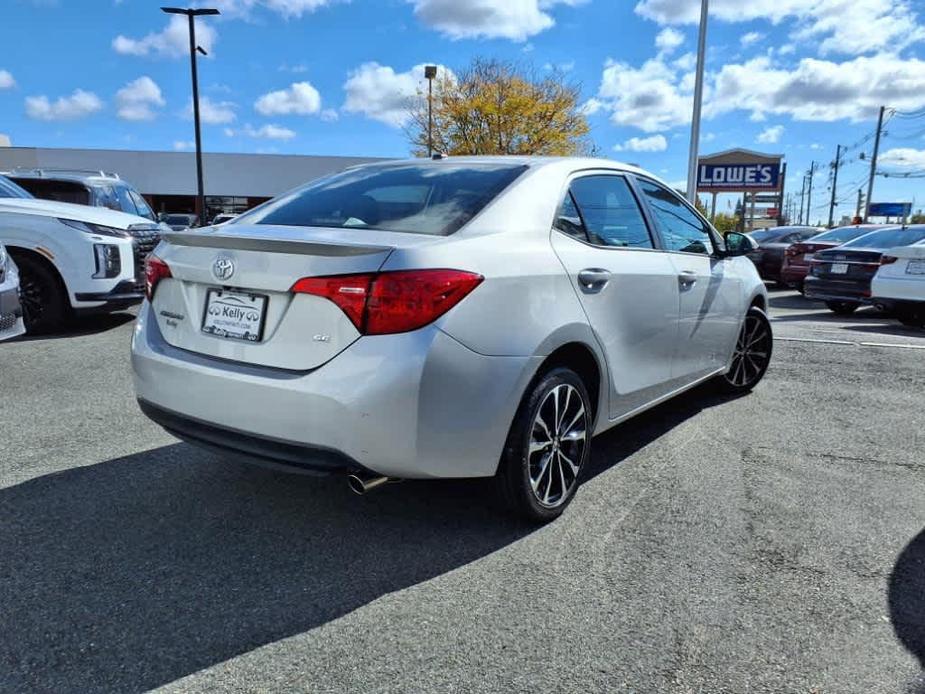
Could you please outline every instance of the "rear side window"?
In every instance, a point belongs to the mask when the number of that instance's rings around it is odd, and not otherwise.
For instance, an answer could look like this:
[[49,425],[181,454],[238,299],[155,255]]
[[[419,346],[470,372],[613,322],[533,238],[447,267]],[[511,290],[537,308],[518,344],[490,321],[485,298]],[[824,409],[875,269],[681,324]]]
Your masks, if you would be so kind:
[[321,179],[272,201],[238,218],[241,223],[323,227],[348,229],[357,228],[435,235],[449,235],[460,229],[519,176],[526,170],[527,166],[506,164],[480,164],[442,162],[426,165],[415,164],[362,167]]
[[668,250],[690,253],[705,254],[712,254],[713,244],[708,224],[704,221],[687,206],[678,195],[654,182],[639,178],[639,186],[651,209]]
[[613,175],[595,175],[578,178],[573,181],[557,216],[556,228],[565,233],[580,238],[583,234],[590,243],[601,246],[629,248],[654,248],[653,242],[637,202],[624,177]]
[[60,181],[32,178],[19,179],[19,184],[33,194],[36,198],[85,205],[91,205],[91,200],[90,192],[87,187],[80,183],[69,181]]

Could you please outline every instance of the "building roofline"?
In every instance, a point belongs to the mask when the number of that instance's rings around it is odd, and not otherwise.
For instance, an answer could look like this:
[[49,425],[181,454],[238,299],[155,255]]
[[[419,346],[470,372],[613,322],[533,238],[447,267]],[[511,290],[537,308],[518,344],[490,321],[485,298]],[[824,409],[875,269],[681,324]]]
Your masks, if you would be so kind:
[[735,153],[740,153],[765,158],[774,158],[783,159],[785,154],[771,154],[759,152],[742,148],[733,148],[712,154],[699,155],[699,159],[710,159]]

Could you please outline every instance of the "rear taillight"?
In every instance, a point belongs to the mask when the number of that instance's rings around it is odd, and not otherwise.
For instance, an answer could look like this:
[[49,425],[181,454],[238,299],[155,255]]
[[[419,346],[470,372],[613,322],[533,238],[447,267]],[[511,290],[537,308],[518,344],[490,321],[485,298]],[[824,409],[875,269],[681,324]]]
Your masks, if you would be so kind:
[[803,251],[799,250],[796,245],[792,245],[787,247],[785,251],[785,256],[792,258],[802,254]]
[[302,278],[292,286],[292,292],[319,296],[329,299],[341,308],[361,334],[371,335],[400,333],[415,330],[432,322],[450,310],[484,280],[482,276],[463,270],[418,270],[386,272],[373,274]]
[[895,263],[898,261],[898,257],[886,255],[883,255],[880,261],[880,265],[887,265]]
[[146,296],[149,301],[153,300],[154,293],[159,282],[163,279],[172,277],[171,271],[167,263],[152,253],[147,258],[145,262],[145,282]]

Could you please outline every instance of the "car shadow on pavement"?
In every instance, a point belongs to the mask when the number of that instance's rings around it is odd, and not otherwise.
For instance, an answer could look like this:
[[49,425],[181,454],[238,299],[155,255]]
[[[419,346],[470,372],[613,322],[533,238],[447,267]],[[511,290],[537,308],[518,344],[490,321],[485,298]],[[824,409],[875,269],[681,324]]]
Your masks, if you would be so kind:
[[59,329],[51,332],[39,334],[27,334],[17,338],[16,342],[40,341],[93,335],[115,329],[125,324],[135,320],[135,314],[127,311],[97,314],[74,317]]
[[485,481],[392,484],[362,499],[348,490],[344,478],[317,478],[275,473],[222,460],[183,443],[158,449],[38,478],[0,491],[0,664],[0,691],[146,691],[251,650],[322,625],[380,597],[438,576],[493,552],[527,535],[534,529],[485,503]]
[[902,551],[889,578],[888,597],[891,622],[896,636],[907,650],[916,657],[922,670],[917,681],[909,690],[915,694],[925,694],[925,530],[923,530]]

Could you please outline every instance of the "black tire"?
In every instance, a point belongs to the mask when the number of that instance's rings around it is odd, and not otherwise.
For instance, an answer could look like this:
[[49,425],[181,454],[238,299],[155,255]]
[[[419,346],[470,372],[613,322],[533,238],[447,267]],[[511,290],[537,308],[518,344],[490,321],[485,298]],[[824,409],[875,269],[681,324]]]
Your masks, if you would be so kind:
[[770,321],[764,311],[753,306],[748,311],[742,325],[729,371],[718,378],[717,383],[723,392],[731,394],[742,394],[751,391],[763,378],[769,366],[773,351],[773,333]]
[[827,301],[826,305],[828,309],[837,315],[845,316],[853,314],[860,306],[860,304],[846,301]]
[[[507,509],[532,522],[545,523],[559,517],[574,498],[589,456],[593,421],[590,400],[585,385],[579,376],[571,369],[559,367],[549,371],[535,381],[521,403],[511,427],[496,477],[496,482],[503,503]],[[538,446],[536,439],[546,437],[545,424],[541,425],[537,422],[555,415],[552,408],[559,404],[553,400],[560,395],[569,399],[562,407],[561,422],[545,447],[531,451],[531,444]],[[580,430],[584,437],[579,442],[573,435]],[[575,406],[575,396],[579,397],[579,405]],[[570,441],[563,434],[573,436]]]
[[70,315],[69,307],[65,291],[60,279],[56,272],[41,261],[32,258],[26,255],[14,254],[14,259],[20,271],[20,300],[22,305],[24,322],[28,334],[46,333],[62,326]]

